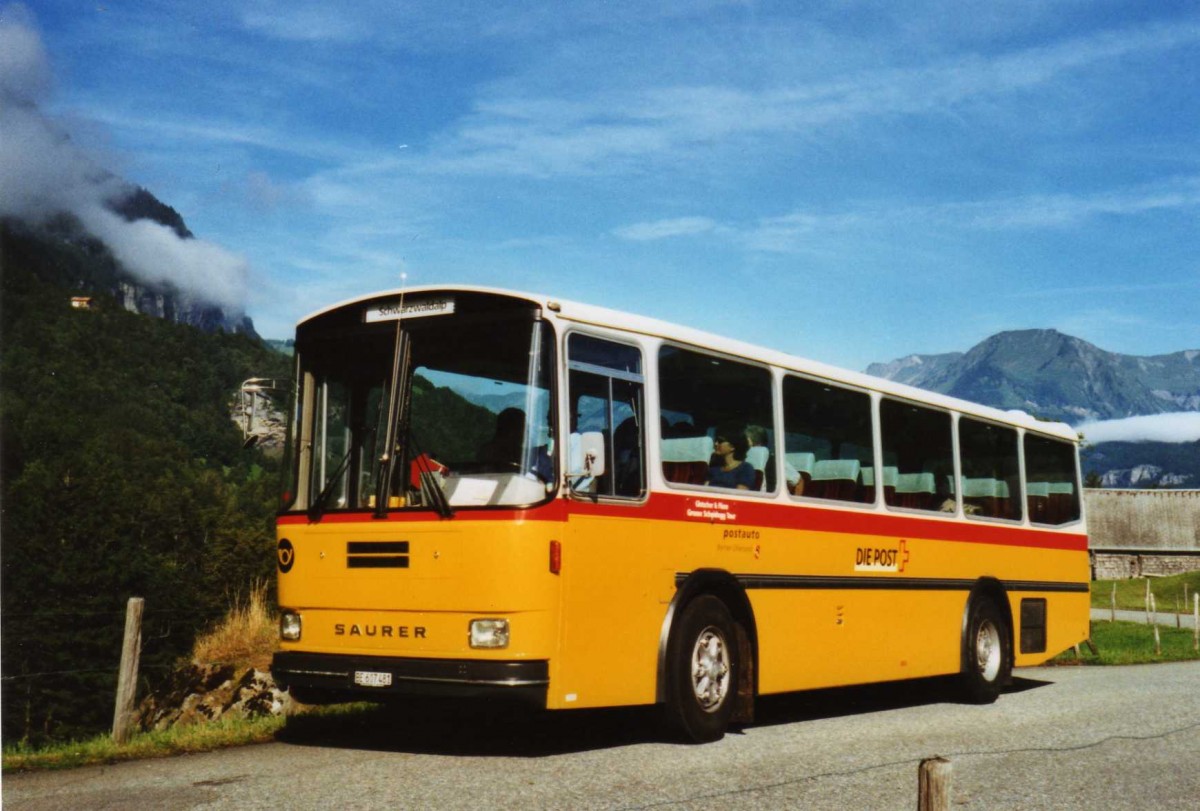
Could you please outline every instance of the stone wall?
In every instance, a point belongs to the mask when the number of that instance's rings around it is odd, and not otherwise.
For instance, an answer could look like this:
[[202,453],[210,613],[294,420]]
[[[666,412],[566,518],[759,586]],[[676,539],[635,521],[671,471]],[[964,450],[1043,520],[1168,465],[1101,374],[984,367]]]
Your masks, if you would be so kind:
[[1093,579],[1104,580],[1162,576],[1200,570],[1200,554],[1184,555],[1131,553],[1092,551],[1090,556]]

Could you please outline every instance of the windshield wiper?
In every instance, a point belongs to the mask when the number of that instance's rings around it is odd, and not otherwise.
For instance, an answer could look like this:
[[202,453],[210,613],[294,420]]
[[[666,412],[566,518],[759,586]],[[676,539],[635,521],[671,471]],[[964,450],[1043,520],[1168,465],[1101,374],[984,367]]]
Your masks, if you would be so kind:
[[411,338],[397,320],[394,349],[383,450],[379,463],[379,474],[377,480],[375,518],[384,518],[387,514],[392,478],[400,449],[397,442],[397,433],[399,419],[408,412],[407,401],[411,395],[409,371],[411,367]]
[[423,458],[411,434],[412,367],[410,334],[397,321],[383,452],[379,461],[380,466],[376,494],[375,518],[384,518],[387,514],[391,486],[397,464],[401,463],[402,469],[407,470],[403,463],[405,459],[411,459],[417,470],[422,500],[427,502],[444,518],[452,518],[454,513],[444,489],[433,473],[432,467]]

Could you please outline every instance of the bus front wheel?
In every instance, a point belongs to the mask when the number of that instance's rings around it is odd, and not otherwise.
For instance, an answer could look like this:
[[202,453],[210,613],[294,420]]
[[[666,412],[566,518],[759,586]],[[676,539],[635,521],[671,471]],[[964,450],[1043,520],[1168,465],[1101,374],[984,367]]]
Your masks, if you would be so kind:
[[970,703],[985,704],[994,702],[999,695],[1002,687],[1009,681],[1013,664],[1012,644],[1007,622],[1003,613],[993,600],[983,597],[972,601],[964,644],[964,670],[962,676],[962,686],[966,698]]
[[668,652],[667,702],[664,711],[669,731],[686,741],[700,743],[715,741],[722,738],[728,725],[735,702],[739,677],[738,646],[735,624],[725,604],[712,595],[701,595],[687,604],[669,641]]

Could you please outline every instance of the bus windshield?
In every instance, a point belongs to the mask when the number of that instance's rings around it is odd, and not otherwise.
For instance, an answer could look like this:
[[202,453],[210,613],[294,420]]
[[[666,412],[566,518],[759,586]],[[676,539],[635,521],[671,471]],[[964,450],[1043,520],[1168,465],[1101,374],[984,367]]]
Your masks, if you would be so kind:
[[[535,504],[552,496],[557,482],[551,394],[554,343],[550,329],[541,320],[509,316],[492,318],[428,318],[316,333],[298,344],[300,384],[292,434],[299,450],[292,469],[291,510],[307,510],[315,517],[328,510],[361,510],[377,508],[382,480],[387,482],[387,509],[428,509],[440,502],[453,507],[515,507]],[[387,454],[388,437],[395,439],[391,455]],[[393,401],[392,392],[398,381],[402,389]],[[395,354],[404,345],[403,362]]]

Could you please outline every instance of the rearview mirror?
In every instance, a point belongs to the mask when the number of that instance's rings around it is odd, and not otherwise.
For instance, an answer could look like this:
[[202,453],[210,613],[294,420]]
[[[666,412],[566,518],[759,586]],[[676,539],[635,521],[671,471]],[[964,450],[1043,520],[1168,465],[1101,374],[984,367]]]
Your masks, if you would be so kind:
[[606,464],[604,435],[600,432],[586,432],[581,434],[570,434],[568,450],[568,476],[573,479],[580,478],[592,478],[604,475]]

